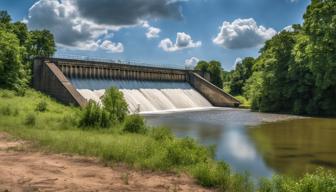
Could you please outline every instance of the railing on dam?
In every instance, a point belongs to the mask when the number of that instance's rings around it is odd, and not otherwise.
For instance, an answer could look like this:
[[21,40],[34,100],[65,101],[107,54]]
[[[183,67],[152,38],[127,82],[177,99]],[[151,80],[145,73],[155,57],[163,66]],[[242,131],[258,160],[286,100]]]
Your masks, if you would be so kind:
[[129,60],[124,60],[107,58],[103,58],[76,55],[62,54],[57,54],[51,58],[56,59],[62,59],[79,60],[86,61],[107,63],[116,64],[120,64],[136,66],[143,67],[163,68],[170,69],[175,69],[182,70],[187,69],[184,65],[170,64],[159,64],[147,63],[139,61]]
[[148,66],[144,66],[134,65],[138,63],[129,64],[131,63],[122,63],[117,61],[111,60],[108,62],[101,60],[86,59],[70,58],[72,59],[59,58],[53,57],[55,58],[38,58],[55,64],[62,72],[66,77],[71,78],[103,79],[133,80],[161,81],[187,81],[187,70]]

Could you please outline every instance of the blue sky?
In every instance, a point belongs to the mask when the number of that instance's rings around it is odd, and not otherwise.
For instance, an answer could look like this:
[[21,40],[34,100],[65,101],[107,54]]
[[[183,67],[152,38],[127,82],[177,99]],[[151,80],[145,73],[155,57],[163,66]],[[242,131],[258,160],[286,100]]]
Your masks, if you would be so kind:
[[9,12],[14,20],[25,20],[31,29],[38,29],[47,28],[54,33],[58,46],[58,54],[81,55],[87,56],[137,61],[151,63],[158,63],[172,66],[190,64],[198,60],[220,60],[224,69],[231,70],[237,58],[243,58],[249,56],[256,57],[260,48],[265,41],[287,26],[298,23],[302,23],[302,17],[310,0],[182,0],[94,0],[0,0],[0,8]]

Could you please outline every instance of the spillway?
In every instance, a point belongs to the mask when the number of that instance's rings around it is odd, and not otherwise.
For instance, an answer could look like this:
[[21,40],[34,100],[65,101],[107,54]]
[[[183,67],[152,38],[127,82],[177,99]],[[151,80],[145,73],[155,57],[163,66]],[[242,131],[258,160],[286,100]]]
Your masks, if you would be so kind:
[[212,107],[212,104],[198,92],[187,82],[144,81],[128,80],[95,79],[70,78],[70,82],[74,85],[78,92],[87,100],[93,100],[101,104],[101,98],[104,94],[106,89],[113,87],[118,88],[123,94],[125,99],[128,104],[128,108],[131,113],[140,112],[154,112],[170,110],[192,109],[207,108]]

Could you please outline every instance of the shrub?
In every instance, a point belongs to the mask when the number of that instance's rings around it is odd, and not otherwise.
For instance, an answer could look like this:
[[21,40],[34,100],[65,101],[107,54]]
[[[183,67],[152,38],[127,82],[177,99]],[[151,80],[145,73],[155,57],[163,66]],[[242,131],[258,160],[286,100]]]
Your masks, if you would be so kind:
[[209,159],[210,155],[209,151],[203,146],[198,145],[193,139],[189,138],[185,138],[183,139],[177,139],[167,143],[167,151],[166,158],[168,162],[168,164],[173,165],[190,165],[205,162]]
[[236,174],[231,176],[230,183],[230,190],[228,191],[241,192],[254,192],[254,184],[250,178],[249,174],[247,173],[243,174]]
[[126,117],[123,131],[125,132],[136,133],[145,133],[147,130],[145,124],[144,118],[139,115],[131,115]]
[[43,112],[47,111],[47,102],[43,100],[41,101],[37,104],[37,105],[35,109],[35,111]]
[[125,118],[127,116],[128,110],[128,106],[123,96],[123,93],[118,90],[117,88],[113,87],[106,91],[102,100],[105,110],[108,111],[112,119],[116,121],[122,122]]
[[149,135],[156,140],[160,141],[167,140],[171,140],[173,139],[173,135],[170,129],[163,127],[157,127],[159,128],[155,128],[151,129],[150,133]]
[[191,172],[193,176],[197,179],[198,183],[206,187],[214,187],[218,188],[222,191],[226,191],[229,189],[230,183],[230,170],[228,165],[223,162],[216,163],[212,162],[203,162],[205,163],[200,163],[195,166]]
[[36,124],[36,118],[35,114],[31,113],[27,115],[24,121],[24,124],[28,126],[35,126]]
[[98,104],[94,101],[90,100],[86,107],[82,110],[82,114],[80,118],[79,123],[80,127],[86,128],[91,127],[97,127],[106,128],[110,126],[111,124],[111,120],[110,120],[108,112],[107,112]]

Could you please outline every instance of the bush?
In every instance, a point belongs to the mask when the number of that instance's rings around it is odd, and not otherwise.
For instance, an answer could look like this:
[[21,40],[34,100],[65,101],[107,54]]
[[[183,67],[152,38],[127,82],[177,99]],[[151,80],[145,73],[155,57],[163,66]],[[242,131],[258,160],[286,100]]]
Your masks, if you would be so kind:
[[36,124],[36,118],[35,114],[31,113],[27,115],[25,119],[24,124],[28,126],[35,126]]
[[125,132],[136,133],[145,133],[147,130],[145,124],[144,118],[139,115],[131,115],[126,117],[123,131]]
[[230,170],[228,165],[222,162],[216,163],[209,162],[205,162],[197,165],[195,167],[192,171],[192,175],[197,179],[197,182],[203,186],[208,187],[214,187],[218,188],[222,191],[226,191],[229,189],[230,183]]
[[230,183],[230,190],[228,191],[241,192],[254,192],[254,184],[251,179],[248,173],[244,173],[246,174],[236,174],[231,176]]
[[82,114],[80,118],[79,123],[80,127],[86,128],[91,127],[97,127],[106,128],[110,126],[111,124],[111,120],[110,120],[108,112],[105,111],[99,104],[94,101],[90,100],[86,107],[83,109],[82,110]]
[[125,117],[127,116],[128,110],[128,106],[123,96],[123,93],[118,90],[117,88],[113,87],[106,91],[102,100],[104,107],[105,110],[109,113],[112,120],[121,122],[124,121]]
[[35,111],[42,112],[48,111],[47,110],[47,102],[43,100],[41,101],[37,104],[37,105],[35,109]]
[[159,128],[155,128],[151,129],[150,133],[149,135],[156,140],[160,141],[167,140],[172,140],[174,138],[172,133],[170,129],[163,127],[157,127]]
[[205,162],[209,159],[210,155],[210,153],[207,148],[204,147],[197,144],[194,139],[189,138],[185,138],[183,139],[177,139],[167,143],[167,147],[166,145],[167,151],[166,158],[168,162],[169,163],[167,164],[180,166],[181,165],[191,165],[200,163]]

